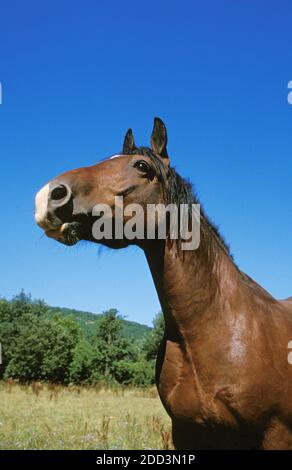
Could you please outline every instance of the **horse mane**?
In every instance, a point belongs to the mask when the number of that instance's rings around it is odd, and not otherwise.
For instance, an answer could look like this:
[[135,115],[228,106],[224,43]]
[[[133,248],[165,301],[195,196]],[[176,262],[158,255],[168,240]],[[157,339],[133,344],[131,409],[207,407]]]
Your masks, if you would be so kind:
[[200,204],[201,220],[203,223],[205,229],[213,235],[212,239],[215,239],[230,258],[234,262],[230,249],[224,238],[220,233],[218,228],[210,219],[206,214],[196,195],[193,190],[192,185],[190,182],[180,176],[177,172],[174,167],[168,167],[166,168],[161,159],[148,147],[135,147],[130,154],[137,154],[149,157],[156,171],[157,176],[160,182],[161,182],[166,204],[174,204],[178,206],[181,204],[187,204],[189,207],[189,214],[191,214],[192,204]]

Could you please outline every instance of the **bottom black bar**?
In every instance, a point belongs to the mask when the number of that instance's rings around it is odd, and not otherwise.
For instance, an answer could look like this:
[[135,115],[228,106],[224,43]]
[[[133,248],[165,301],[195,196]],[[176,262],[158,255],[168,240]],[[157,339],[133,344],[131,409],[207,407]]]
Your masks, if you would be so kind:
[[61,464],[73,466],[88,465],[98,467],[106,465],[111,466],[113,465],[122,468],[127,468],[134,465],[186,465],[190,467],[229,465],[246,465],[255,464],[258,466],[281,465],[292,464],[292,452],[288,451],[177,451],[113,451],[109,450],[87,451],[42,451],[38,450],[18,451],[13,450],[9,451],[4,450],[0,452],[0,466],[4,464],[21,465],[44,464],[47,466]]

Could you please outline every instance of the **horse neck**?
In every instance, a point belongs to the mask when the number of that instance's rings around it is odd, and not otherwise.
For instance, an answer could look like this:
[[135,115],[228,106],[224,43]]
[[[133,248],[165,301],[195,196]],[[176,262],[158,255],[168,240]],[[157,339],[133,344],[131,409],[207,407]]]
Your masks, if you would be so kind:
[[162,241],[151,243],[144,249],[165,318],[167,330],[174,335],[181,335],[185,331],[192,331],[195,327],[197,319],[202,317],[208,312],[221,312],[221,307],[237,289],[240,275],[238,270],[221,242],[205,219],[201,225],[201,240],[199,249],[181,252],[173,240]]

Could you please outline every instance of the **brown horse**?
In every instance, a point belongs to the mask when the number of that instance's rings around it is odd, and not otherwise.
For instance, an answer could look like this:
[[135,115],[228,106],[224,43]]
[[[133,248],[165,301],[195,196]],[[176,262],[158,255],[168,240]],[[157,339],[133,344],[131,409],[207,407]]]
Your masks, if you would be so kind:
[[[97,240],[115,249],[135,244],[144,250],[159,297],[165,318],[165,335],[158,354],[156,374],[158,391],[164,406],[172,419],[174,444],[177,449],[292,449],[292,366],[288,362],[288,343],[292,338],[292,300],[278,301],[239,269],[235,264],[224,241],[204,213],[201,213],[200,246],[195,250],[182,251],[180,243],[170,239],[127,239],[123,236]],[[92,215],[95,204],[106,204],[113,209],[113,225],[116,213],[114,206],[115,196],[123,196],[125,205],[138,202],[143,208],[150,203],[190,204],[196,201],[189,184],[184,181],[169,164],[166,129],[161,120],[156,117],[150,147],[136,147],[131,130],[127,131],[122,153],[90,167],[72,170],[50,181],[36,196],[36,220],[48,236],[71,246],[81,239],[96,242],[91,226],[99,217]],[[130,219],[124,215],[123,223]]]

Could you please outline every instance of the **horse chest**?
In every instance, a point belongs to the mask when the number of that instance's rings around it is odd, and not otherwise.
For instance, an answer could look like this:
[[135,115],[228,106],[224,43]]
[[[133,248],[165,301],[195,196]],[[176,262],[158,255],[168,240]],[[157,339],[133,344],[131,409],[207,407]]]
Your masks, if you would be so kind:
[[[235,425],[234,415],[226,406],[224,400],[215,398],[219,387],[209,381],[207,388],[205,381],[203,386],[202,381],[193,362],[178,343],[167,340],[159,354],[157,362],[157,384],[160,397],[165,408],[172,419],[183,421],[189,421],[199,424],[207,423],[231,425]],[[232,384],[225,389],[233,390]]]
[[175,417],[181,419],[198,419],[203,412],[205,398],[200,386],[196,373],[191,362],[187,360],[179,344],[175,342],[167,340],[164,345],[158,356],[157,363],[157,385],[161,399],[167,411],[172,418]]

